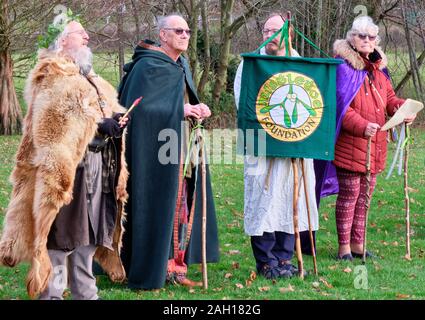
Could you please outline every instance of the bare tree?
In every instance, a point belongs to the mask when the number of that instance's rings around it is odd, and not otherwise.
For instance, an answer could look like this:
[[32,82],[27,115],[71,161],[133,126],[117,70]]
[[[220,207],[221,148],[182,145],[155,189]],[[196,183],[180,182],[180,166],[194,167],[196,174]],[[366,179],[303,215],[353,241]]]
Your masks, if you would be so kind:
[[19,133],[21,129],[21,123],[22,119],[20,107],[16,94],[13,82],[13,65],[10,48],[10,32],[9,3],[5,0],[0,1],[0,82],[0,134],[5,134],[7,135]]
[[205,87],[208,81],[210,69],[211,61],[210,35],[209,27],[208,24],[208,20],[207,5],[206,1],[200,1],[202,2],[201,6],[202,28],[204,43],[204,66],[203,70],[198,86],[198,90],[202,97],[204,94]]
[[[21,108],[16,94],[15,87],[13,82],[14,68],[12,57],[12,50],[21,49],[21,56],[23,53],[22,48],[29,43],[35,43],[36,35],[33,30],[40,30],[44,24],[47,16],[51,13],[58,1],[44,1],[0,0],[0,134],[7,135],[20,133],[22,124],[22,117]],[[25,55],[21,60],[27,60],[31,55]],[[32,56],[34,52],[34,46],[30,48]]]
[[409,1],[403,0],[401,2],[401,6],[404,23],[405,32],[409,53],[409,57],[411,69],[412,78],[413,82],[418,98],[424,100],[425,98],[422,84],[422,80],[420,76],[419,70],[419,66],[418,61],[416,57],[416,51],[413,44],[411,36],[410,31],[409,23],[407,18],[406,9],[407,5],[405,4]]
[[216,80],[213,91],[213,98],[216,104],[218,103],[222,92],[226,85],[227,77],[227,70],[229,61],[229,57],[231,45],[231,41],[236,32],[244,25],[245,21],[264,7],[269,7],[277,3],[277,0],[255,1],[252,3],[246,0],[241,0],[247,8],[245,12],[244,12],[235,19],[232,19],[232,17],[234,6],[234,0],[221,0],[220,3],[221,16],[220,31],[220,51],[216,76]]

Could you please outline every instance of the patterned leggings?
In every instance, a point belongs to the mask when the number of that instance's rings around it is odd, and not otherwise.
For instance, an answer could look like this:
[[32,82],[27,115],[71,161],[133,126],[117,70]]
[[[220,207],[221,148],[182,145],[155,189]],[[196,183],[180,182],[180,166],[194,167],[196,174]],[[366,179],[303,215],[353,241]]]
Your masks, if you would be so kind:
[[[338,243],[341,245],[346,245],[351,243],[362,244],[364,239],[365,230],[364,229],[365,218],[366,184],[366,178],[364,174],[353,172],[337,168],[337,175],[339,186],[339,191],[336,203],[336,222],[338,237]],[[370,195],[371,197],[376,183],[376,174],[371,174],[370,189]]]

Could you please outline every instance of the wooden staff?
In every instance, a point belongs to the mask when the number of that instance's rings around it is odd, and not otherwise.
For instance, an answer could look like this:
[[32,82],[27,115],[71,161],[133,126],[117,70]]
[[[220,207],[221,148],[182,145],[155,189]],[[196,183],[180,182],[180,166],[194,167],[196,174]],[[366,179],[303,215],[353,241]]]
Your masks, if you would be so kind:
[[[297,163],[295,158],[291,158],[292,166],[294,174],[294,183],[293,206],[293,218],[294,232],[295,240],[296,252],[298,263],[299,277],[304,280],[304,273],[303,260],[301,248],[301,244],[299,231],[298,218],[298,197],[299,193],[298,176],[298,168]],[[291,12],[289,11],[287,12],[288,28],[288,46],[289,44],[288,52],[288,56],[292,56],[292,45],[291,41],[292,41],[290,34],[291,16]]]
[[[408,185],[408,167],[409,147],[409,143],[406,143],[405,147],[404,162],[404,187],[405,197],[406,225],[406,253],[405,258],[411,261],[410,246],[410,204]],[[405,138],[408,139],[408,128],[406,124],[404,125],[405,133]]]
[[[201,161],[202,183],[202,236],[201,240],[202,252],[202,268],[203,288],[208,290],[208,277],[207,270],[206,247],[206,236],[207,214],[207,206],[206,183],[206,167],[205,142],[202,137],[201,129],[197,128],[198,143],[201,143],[200,156]],[[198,125],[202,122],[199,120]]]
[[301,249],[301,245],[300,238],[298,222],[298,195],[299,191],[298,178],[298,168],[296,158],[291,158],[292,165],[294,177],[294,182],[293,205],[293,218],[294,232],[295,240],[296,252],[298,263],[299,277],[304,280],[303,259]]
[[370,137],[369,136],[367,145],[366,166],[366,191],[365,212],[364,234],[363,247],[362,264],[366,264],[366,242],[367,232],[368,212],[370,204],[370,186],[371,172],[370,168],[371,162],[371,145],[372,137]]
[[309,199],[307,183],[307,179],[306,175],[304,158],[300,158],[301,164],[303,180],[305,196],[306,205],[308,221],[309,234],[310,238],[312,256],[313,258],[314,268],[314,272],[316,276],[318,275],[317,262],[316,257],[316,253],[313,236],[312,232],[311,221],[311,216],[310,212]]
[[143,98],[142,95],[140,98],[136,99],[127,111],[121,118],[119,122],[119,124],[121,124],[123,120],[123,119],[127,118],[130,113],[140,102]]

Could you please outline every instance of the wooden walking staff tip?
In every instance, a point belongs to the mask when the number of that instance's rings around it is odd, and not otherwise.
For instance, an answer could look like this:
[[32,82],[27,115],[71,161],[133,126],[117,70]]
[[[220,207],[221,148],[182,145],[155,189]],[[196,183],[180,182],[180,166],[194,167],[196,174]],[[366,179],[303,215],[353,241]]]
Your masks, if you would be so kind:
[[[406,143],[405,149],[404,160],[404,183],[405,201],[405,205],[406,217],[405,215],[406,223],[406,252],[405,259],[410,260],[411,260],[410,247],[410,207],[409,203],[410,201],[409,197],[408,184],[408,167],[409,147],[409,143]],[[405,136],[407,140],[408,134],[408,129],[407,125],[404,125],[405,131]]]
[[367,145],[366,166],[366,191],[365,212],[364,234],[363,247],[362,264],[366,264],[366,254],[367,232],[368,214],[370,203],[370,185],[371,171],[370,167],[371,163],[371,145],[372,137],[370,137],[369,136]]
[[302,257],[300,237],[299,231],[298,220],[298,196],[299,192],[298,175],[298,168],[296,158],[291,158],[292,165],[294,177],[294,182],[293,205],[293,219],[294,231],[295,241],[296,253],[298,262],[299,278],[304,279],[303,257]]
[[313,236],[311,224],[311,217],[309,201],[308,189],[307,182],[307,178],[305,172],[305,163],[304,158],[300,158],[301,163],[303,180],[305,197],[307,213],[308,221],[309,234],[310,238],[312,256],[313,258],[314,268],[314,272],[316,276],[318,275],[317,262],[316,257],[316,253]]
[[[207,208],[206,184],[206,165],[205,144],[202,140],[201,145],[200,153],[202,176],[202,236],[201,240],[202,252],[202,268],[203,288],[208,290],[208,281],[206,251],[206,238]],[[197,137],[202,137],[201,129],[199,128],[197,130],[198,132]],[[200,122],[197,123],[200,124]]]
[[[127,111],[121,118],[122,119],[126,118],[130,113],[140,102],[143,98],[142,96],[140,97],[133,102],[133,103]],[[121,125],[121,120],[119,122]]]

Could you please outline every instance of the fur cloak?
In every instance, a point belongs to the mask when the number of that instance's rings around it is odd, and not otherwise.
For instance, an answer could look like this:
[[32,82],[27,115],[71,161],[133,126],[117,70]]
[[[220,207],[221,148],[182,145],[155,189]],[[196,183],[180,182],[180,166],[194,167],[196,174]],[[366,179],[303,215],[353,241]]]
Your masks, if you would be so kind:
[[[45,289],[52,273],[52,267],[48,254],[46,245],[50,228],[61,207],[71,202],[75,174],[77,166],[82,159],[89,143],[95,135],[97,124],[103,116],[99,101],[99,96],[94,86],[83,76],[79,73],[79,67],[68,58],[59,54],[44,50],[39,53],[38,63],[28,76],[25,91],[25,97],[28,109],[24,122],[24,132],[16,157],[16,163],[11,176],[13,187],[12,195],[6,214],[0,244],[0,263],[12,267],[25,260],[32,264],[27,276],[27,290],[30,297],[34,298]],[[118,210],[113,239],[114,251],[101,247],[97,249],[95,258],[113,281],[121,281],[125,279],[125,272],[119,254],[123,230],[122,223],[124,216],[123,206],[127,198],[126,185],[128,173],[122,151],[118,183],[115,191],[118,204]],[[93,75],[93,80],[106,104],[103,111],[105,117],[111,117],[114,112],[126,112],[117,102],[117,94],[114,88],[99,76]]]

